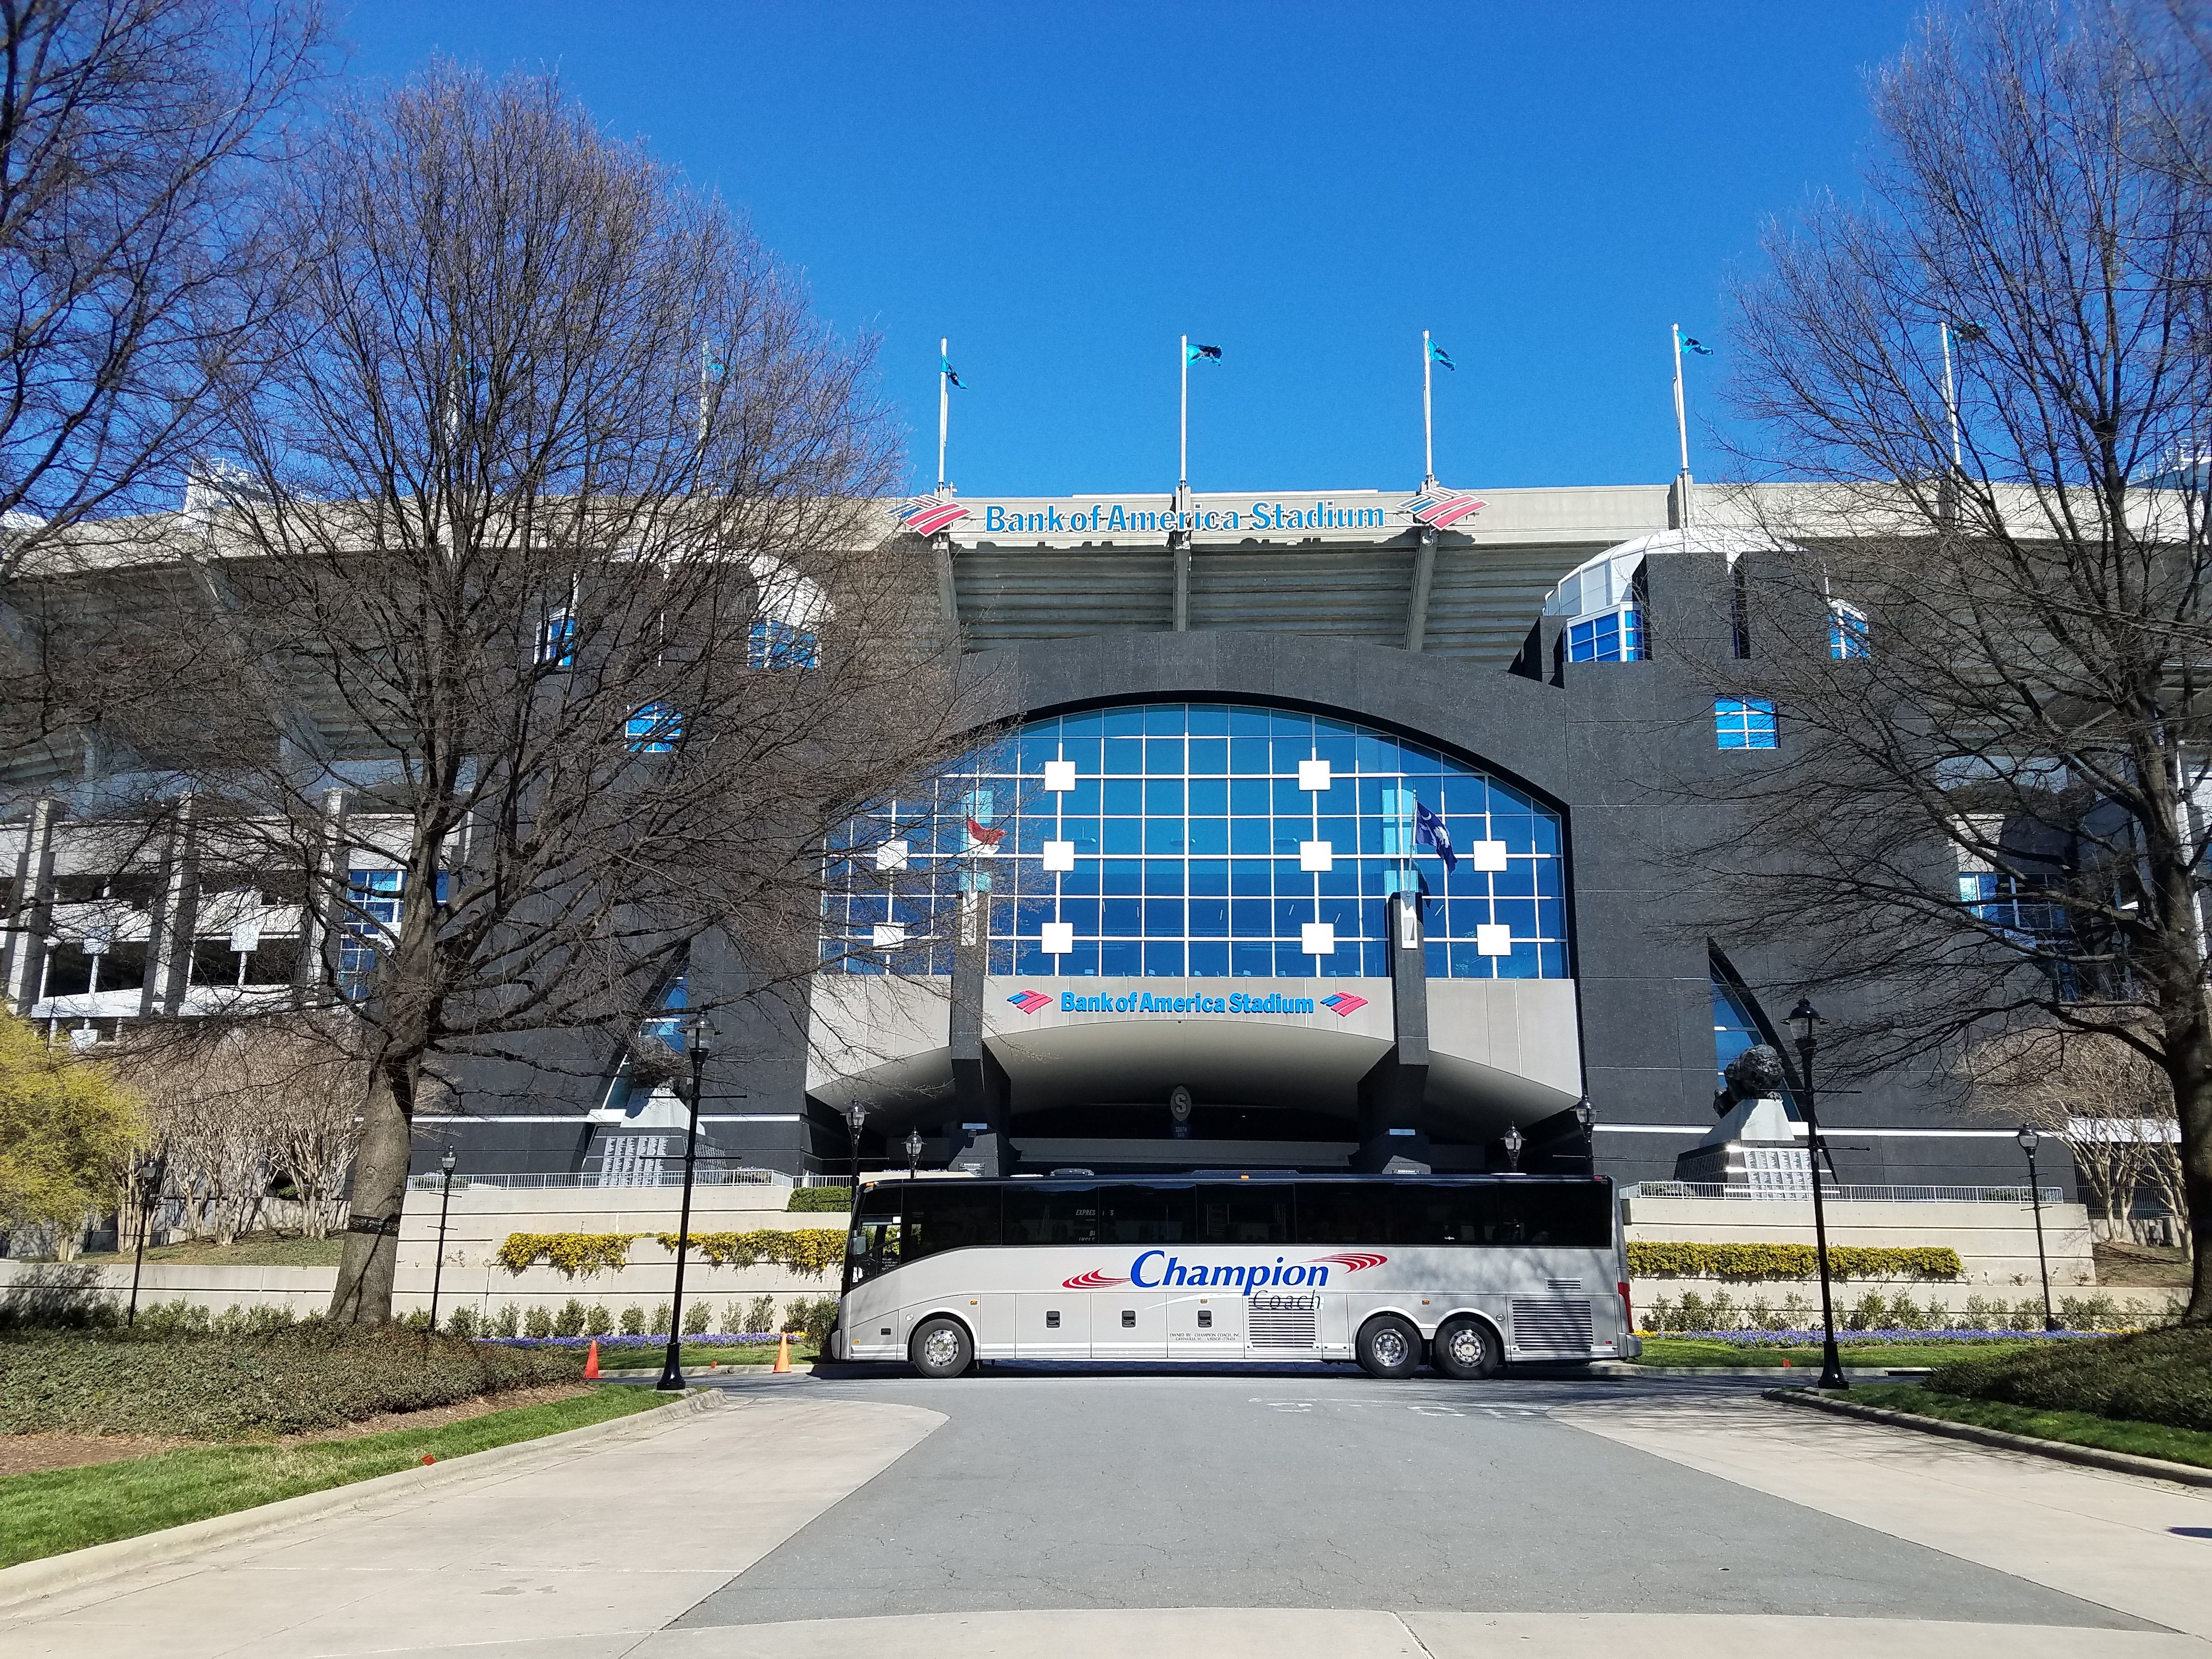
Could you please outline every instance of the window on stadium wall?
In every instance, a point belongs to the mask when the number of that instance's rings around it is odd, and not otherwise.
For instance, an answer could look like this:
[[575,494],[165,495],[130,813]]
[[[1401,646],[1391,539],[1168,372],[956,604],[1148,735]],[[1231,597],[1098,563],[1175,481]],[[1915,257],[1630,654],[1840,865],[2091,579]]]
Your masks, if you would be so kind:
[[[927,799],[899,801],[850,823],[832,857],[824,907],[823,960],[848,972],[949,973],[963,910],[988,924],[989,973],[1029,976],[1385,977],[1387,898],[1400,888],[1424,892],[1428,974],[1437,978],[1563,978],[1568,975],[1560,818],[1524,791],[1431,747],[1338,720],[1264,708],[1170,702],[1034,720],[940,777]],[[1442,817],[1458,860],[1454,871],[1414,838],[1416,804]]]

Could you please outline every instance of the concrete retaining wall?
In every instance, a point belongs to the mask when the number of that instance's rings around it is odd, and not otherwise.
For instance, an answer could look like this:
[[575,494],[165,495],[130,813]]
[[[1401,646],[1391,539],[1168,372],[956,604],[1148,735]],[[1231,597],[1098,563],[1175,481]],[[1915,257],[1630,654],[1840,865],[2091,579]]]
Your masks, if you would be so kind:
[[[2026,1202],[1837,1202],[1825,1206],[1830,1245],[1952,1248],[1966,1268],[1958,1295],[2016,1296],[2039,1284],[2033,1212]],[[1809,1200],[1769,1200],[1645,1197],[1641,1194],[1624,1199],[1624,1231],[1629,1241],[1813,1244],[1815,1236]],[[2087,1210],[2078,1202],[2043,1205],[2044,1242],[2054,1294],[2071,1294],[2096,1283]]]

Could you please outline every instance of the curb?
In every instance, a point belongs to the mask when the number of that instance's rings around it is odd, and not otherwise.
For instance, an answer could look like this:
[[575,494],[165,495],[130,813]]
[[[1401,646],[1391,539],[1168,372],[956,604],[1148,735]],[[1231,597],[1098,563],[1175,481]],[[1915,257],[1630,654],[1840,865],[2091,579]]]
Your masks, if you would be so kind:
[[[1818,1365],[1793,1368],[1777,1366],[1715,1366],[1703,1367],[1644,1365],[1632,1362],[1617,1362],[1625,1367],[1617,1375],[1641,1377],[1686,1376],[1708,1376],[1795,1378],[1810,1373],[1818,1375]],[[1872,1381],[1888,1376],[1927,1375],[1930,1367],[1846,1366],[1843,1368],[1847,1376]]]
[[672,1409],[680,1416],[720,1408],[724,1398],[718,1390],[678,1395],[659,1406],[598,1424],[499,1446],[152,1532],[0,1568],[0,1609],[96,1582],[124,1571],[173,1561],[215,1544],[231,1543],[331,1513],[362,1507],[394,1495],[459,1484],[548,1453],[562,1453],[677,1426],[666,1415]]
[[1761,1399],[1800,1407],[2108,1471],[2146,1477],[2196,1487],[2212,1488],[2212,1470],[2132,1454],[2050,1440],[1836,1399],[1803,1389],[1763,1390]]

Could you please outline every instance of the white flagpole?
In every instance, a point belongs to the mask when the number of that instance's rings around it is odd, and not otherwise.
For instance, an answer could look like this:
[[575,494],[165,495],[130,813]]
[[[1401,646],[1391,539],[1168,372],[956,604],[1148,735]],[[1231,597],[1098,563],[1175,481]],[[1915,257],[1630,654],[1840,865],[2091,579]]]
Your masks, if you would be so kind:
[[941,494],[946,489],[946,469],[945,461],[949,419],[949,338],[940,338],[939,462],[937,471],[937,490]]
[[1188,489],[1188,374],[1189,357],[1188,334],[1181,336],[1181,417],[1179,453],[1178,510],[1181,506],[1181,497]]
[[1430,330],[1424,330],[1422,337],[1423,392],[1425,440],[1425,469],[1423,483],[1424,490],[1433,488],[1436,483],[1433,461],[1432,409],[1431,383],[1432,380],[1432,362]]
[[1691,522],[1690,473],[1687,449],[1686,407],[1682,369],[1682,337],[1678,322],[1672,325],[1674,356],[1674,401],[1677,420],[1680,467],[1678,477],[1682,519],[1685,527]]
[[1944,394],[1954,473],[1962,471],[1962,457],[1959,412],[1954,374],[1950,333],[1947,319],[1939,323],[1943,360]]

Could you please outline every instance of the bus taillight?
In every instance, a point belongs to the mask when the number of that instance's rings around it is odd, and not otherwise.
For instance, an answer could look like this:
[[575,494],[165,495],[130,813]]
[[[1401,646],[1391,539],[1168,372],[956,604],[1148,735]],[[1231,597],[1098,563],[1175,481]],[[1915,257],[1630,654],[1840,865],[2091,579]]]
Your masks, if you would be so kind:
[[1623,1306],[1624,1328],[1632,1334],[1636,1328],[1633,1315],[1630,1285],[1628,1281],[1618,1281],[1617,1290]]

